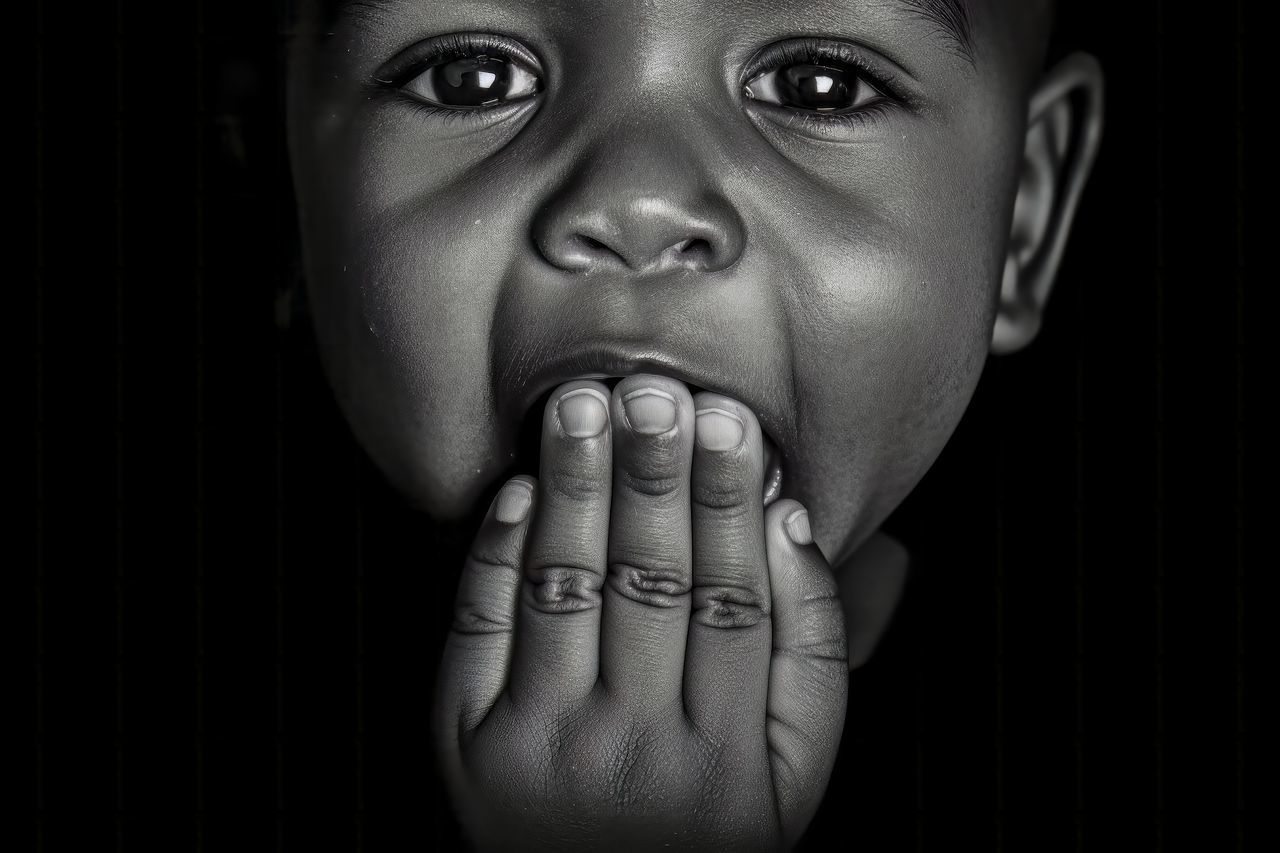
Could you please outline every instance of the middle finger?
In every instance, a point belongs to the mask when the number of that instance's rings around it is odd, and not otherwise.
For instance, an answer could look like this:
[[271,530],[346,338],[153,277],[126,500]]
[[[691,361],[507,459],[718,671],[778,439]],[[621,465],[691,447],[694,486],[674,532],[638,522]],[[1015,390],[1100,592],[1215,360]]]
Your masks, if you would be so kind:
[[640,374],[623,379],[613,391],[611,418],[614,428],[614,465],[609,547],[609,575],[604,593],[600,661],[601,678],[610,694],[624,699],[628,707],[670,707],[680,701],[686,630],[689,615],[692,554],[689,485],[694,430],[693,401],[683,382],[666,377]]

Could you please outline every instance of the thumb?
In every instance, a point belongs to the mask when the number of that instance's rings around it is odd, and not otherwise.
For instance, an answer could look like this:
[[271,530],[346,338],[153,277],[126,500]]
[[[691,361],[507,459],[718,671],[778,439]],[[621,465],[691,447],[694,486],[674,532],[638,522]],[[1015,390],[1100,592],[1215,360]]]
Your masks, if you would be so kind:
[[795,500],[784,499],[774,502],[765,512],[766,541],[772,599],[773,643],[768,700],[767,737],[782,826],[788,844],[794,843],[805,829],[823,797],[839,747],[847,705],[848,662],[844,618],[835,578],[821,550],[812,542],[806,510]]

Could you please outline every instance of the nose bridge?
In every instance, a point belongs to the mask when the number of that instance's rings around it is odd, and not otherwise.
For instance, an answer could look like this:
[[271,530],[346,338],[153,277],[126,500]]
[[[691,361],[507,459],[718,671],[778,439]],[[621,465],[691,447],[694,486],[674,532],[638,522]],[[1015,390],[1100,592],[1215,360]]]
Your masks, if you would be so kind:
[[636,208],[635,213],[654,212],[665,206],[697,207],[697,198],[714,194],[714,172],[705,161],[713,152],[697,143],[703,135],[690,132],[692,128],[659,114],[658,110],[646,110],[643,117],[612,123],[596,135],[593,142],[583,154],[577,179],[578,190],[588,196],[600,195],[590,204],[602,204],[612,208]]
[[696,92],[670,92],[670,82],[647,81],[592,116],[584,116],[577,132],[571,135],[578,149],[571,153],[571,166],[533,222],[535,242],[548,262],[568,270],[587,271],[611,267],[642,273],[661,272],[676,266],[704,270],[720,270],[734,263],[742,250],[742,222],[721,188],[723,151],[711,126],[715,118],[699,108]]

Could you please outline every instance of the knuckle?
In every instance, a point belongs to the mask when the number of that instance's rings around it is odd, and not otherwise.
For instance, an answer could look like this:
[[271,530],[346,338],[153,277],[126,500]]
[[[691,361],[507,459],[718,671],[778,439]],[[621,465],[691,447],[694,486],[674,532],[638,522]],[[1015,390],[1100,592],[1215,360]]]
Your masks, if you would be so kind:
[[480,536],[474,541],[469,552],[469,560],[482,570],[506,571],[517,571],[520,560],[520,544],[511,537],[491,538]]
[[556,566],[530,570],[525,597],[529,605],[539,611],[547,613],[568,613],[588,610],[599,606],[602,578],[598,572],[579,566]]
[[843,642],[834,639],[784,648],[774,647],[772,651],[772,666],[794,685],[809,707],[816,709],[829,706],[830,702],[836,701],[847,690],[849,663],[846,647]]
[[511,601],[520,578],[520,571],[517,565],[480,558],[472,554],[460,582],[454,609],[452,628],[457,633],[470,635],[506,633],[512,630],[510,608],[503,603]]
[[705,510],[711,510],[729,520],[746,513],[750,506],[748,498],[752,491],[743,482],[726,482],[718,478],[694,483],[691,489],[691,497],[695,505]]
[[513,629],[513,621],[510,614],[479,602],[459,602],[456,607],[451,628],[456,633],[464,635],[478,635],[511,633]]
[[669,608],[678,606],[690,591],[689,572],[675,561],[658,558],[648,558],[643,566],[632,562],[618,561],[611,563],[609,569],[609,582],[612,588],[627,598],[640,603],[658,607]]
[[698,586],[692,592],[692,617],[701,624],[718,628],[743,628],[753,626],[769,619],[768,597],[746,586],[725,584]]
[[510,559],[511,555],[499,550],[488,549],[481,547],[473,547],[468,561],[473,572],[480,574],[487,574],[504,575],[508,573],[519,574],[519,559]]
[[674,494],[680,489],[682,482],[682,477],[659,473],[652,474],[625,470],[619,472],[620,485],[636,493],[651,497],[662,497]]
[[805,661],[819,664],[824,663],[835,663],[843,666],[847,665],[848,659],[847,643],[843,634],[836,637],[806,640],[786,648],[774,647],[774,654],[792,655]]
[[592,499],[604,496],[609,488],[609,478],[601,475],[585,466],[574,466],[553,470],[543,480],[544,486],[550,493],[572,500]]

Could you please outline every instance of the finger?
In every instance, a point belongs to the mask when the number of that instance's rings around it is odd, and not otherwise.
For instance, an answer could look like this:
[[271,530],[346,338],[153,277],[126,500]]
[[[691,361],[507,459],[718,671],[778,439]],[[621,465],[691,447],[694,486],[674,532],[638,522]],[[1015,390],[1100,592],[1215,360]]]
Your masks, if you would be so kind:
[[762,495],[764,468],[762,437],[758,423],[749,408],[724,396],[703,391],[695,397],[696,437],[691,476],[691,509],[694,549],[690,623],[687,642],[684,695],[689,718],[704,732],[732,733],[738,738],[757,743],[756,733],[742,728],[741,719],[758,721],[762,731],[767,692],[769,651],[771,643],[769,580],[765,554]]
[[669,378],[642,374],[625,378],[614,388],[611,417],[613,428],[613,487],[609,540],[609,573],[603,595],[600,669],[603,686],[633,709],[639,705],[666,706],[680,702],[691,583],[692,545],[690,534],[689,478],[692,459],[694,423],[692,399],[684,383]]
[[824,793],[839,747],[847,703],[848,659],[844,619],[835,578],[820,550],[812,542],[807,512],[795,500],[783,499],[771,505],[765,513],[767,551],[773,601],[773,652],[771,660],[766,731],[782,826],[796,828],[797,834],[807,826]]
[[597,381],[579,380],[564,384],[552,396],[544,412],[539,481],[539,505],[529,535],[511,676],[511,698],[518,703],[572,702],[583,698],[595,687],[598,671],[601,590],[606,566],[611,480],[611,441],[608,413],[609,390]]
[[453,622],[446,641],[439,686],[437,733],[448,744],[470,734],[495,704],[506,686],[521,579],[522,556],[536,487],[531,477],[519,476],[507,482],[494,499],[474,539],[459,580]]

